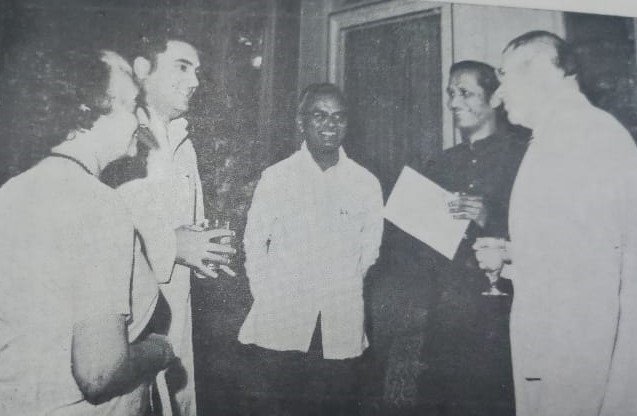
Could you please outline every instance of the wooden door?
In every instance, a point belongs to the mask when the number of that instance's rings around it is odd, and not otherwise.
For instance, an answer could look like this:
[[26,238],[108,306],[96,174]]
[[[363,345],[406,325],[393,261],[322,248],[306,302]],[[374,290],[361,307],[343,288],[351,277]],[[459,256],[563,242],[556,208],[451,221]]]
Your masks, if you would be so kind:
[[330,46],[338,49],[332,74],[343,87],[350,104],[350,127],[344,147],[350,156],[377,176],[381,183],[386,198],[404,165],[420,166],[442,150],[446,116],[443,99],[443,87],[446,83],[447,57],[443,48],[444,31],[442,7],[422,7],[428,3],[419,2],[420,9],[406,9],[403,14],[384,17],[382,10],[370,14],[367,21],[358,21],[337,16],[332,19],[341,24],[337,32],[331,31],[339,39]]

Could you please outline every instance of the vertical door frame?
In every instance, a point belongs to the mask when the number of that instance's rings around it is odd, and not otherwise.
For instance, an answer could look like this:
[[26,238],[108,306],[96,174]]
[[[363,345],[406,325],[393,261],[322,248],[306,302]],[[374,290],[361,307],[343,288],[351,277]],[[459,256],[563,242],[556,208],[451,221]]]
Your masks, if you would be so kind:
[[446,88],[448,81],[448,70],[453,62],[453,49],[452,4],[446,3],[418,0],[398,0],[389,2],[378,3],[333,13],[329,15],[328,44],[328,80],[342,87],[344,87],[345,32],[349,29],[359,26],[377,23],[387,20],[420,13],[440,14],[441,20],[441,75],[442,83],[441,87],[442,107],[442,142],[443,150],[455,144],[453,121],[451,113],[445,107]]

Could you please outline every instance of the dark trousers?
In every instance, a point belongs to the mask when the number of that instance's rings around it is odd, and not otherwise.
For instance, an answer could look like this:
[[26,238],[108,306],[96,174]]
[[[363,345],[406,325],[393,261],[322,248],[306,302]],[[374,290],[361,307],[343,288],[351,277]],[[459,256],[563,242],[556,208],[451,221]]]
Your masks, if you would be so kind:
[[265,349],[254,345],[245,346],[244,353],[253,364],[254,378],[247,383],[246,388],[251,405],[251,415],[335,415],[358,415],[360,405],[358,372],[360,358],[337,360],[323,359],[320,323],[320,315],[307,353],[292,351],[277,351]]

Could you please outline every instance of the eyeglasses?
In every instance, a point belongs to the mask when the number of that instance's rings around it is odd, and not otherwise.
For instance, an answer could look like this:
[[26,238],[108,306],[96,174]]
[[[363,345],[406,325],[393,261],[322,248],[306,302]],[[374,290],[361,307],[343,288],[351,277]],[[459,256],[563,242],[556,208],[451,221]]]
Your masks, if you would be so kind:
[[346,112],[342,111],[331,113],[332,114],[322,111],[319,110],[311,112],[305,113],[307,115],[315,122],[319,124],[322,124],[329,120],[336,124],[343,124],[347,123],[348,116]]

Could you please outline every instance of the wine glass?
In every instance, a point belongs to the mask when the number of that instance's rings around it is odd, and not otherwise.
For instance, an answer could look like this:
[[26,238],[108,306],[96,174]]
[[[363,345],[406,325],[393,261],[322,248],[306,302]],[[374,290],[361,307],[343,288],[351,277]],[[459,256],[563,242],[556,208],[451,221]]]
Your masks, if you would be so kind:
[[484,296],[508,296],[508,294],[501,291],[497,288],[497,283],[500,278],[500,274],[499,271],[488,271],[485,273],[489,280],[490,286],[489,290],[481,293]]

